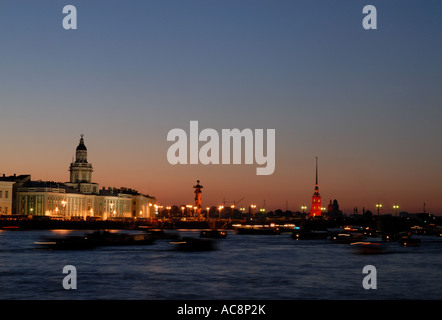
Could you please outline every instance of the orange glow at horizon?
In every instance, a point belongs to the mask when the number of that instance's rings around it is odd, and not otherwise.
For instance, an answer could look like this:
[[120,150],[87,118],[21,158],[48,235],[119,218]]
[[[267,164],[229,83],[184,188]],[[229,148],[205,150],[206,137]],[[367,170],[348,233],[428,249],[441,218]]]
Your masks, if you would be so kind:
[[[280,152],[276,157],[276,169],[274,174],[269,176],[255,176],[254,166],[240,165],[215,165],[173,166],[167,163],[164,148],[152,153],[138,150],[130,153],[131,148],[126,146],[127,154],[115,154],[103,149],[97,140],[85,137],[88,150],[88,159],[94,169],[92,180],[102,187],[128,187],[157,198],[158,203],[167,206],[193,204],[195,195],[193,189],[194,181],[199,180],[205,186],[201,207],[229,205],[243,198],[237,205],[246,207],[253,203],[269,211],[278,209],[285,210],[286,206],[292,211],[300,211],[300,206],[311,201],[311,190],[314,183],[314,165],[311,157],[305,156],[294,158],[285,157]],[[351,214],[356,206],[360,215],[364,209],[377,213],[376,202],[384,203],[381,214],[396,214],[393,205],[400,204],[400,210],[412,213],[422,212],[424,202],[428,212],[438,215],[442,212],[442,201],[438,195],[439,188],[426,188],[430,181],[438,181],[429,173],[409,176],[407,166],[402,170],[400,166],[377,163],[377,167],[349,159],[344,161],[333,155],[321,156],[321,196],[325,202],[337,199],[344,214]],[[64,182],[69,180],[68,168],[78,141],[71,139],[71,145],[65,143],[56,150],[49,146],[39,144],[40,152],[48,154],[46,158],[36,157],[22,157],[12,152],[1,169],[5,175],[21,174],[31,174],[32,180],[42,180]]]

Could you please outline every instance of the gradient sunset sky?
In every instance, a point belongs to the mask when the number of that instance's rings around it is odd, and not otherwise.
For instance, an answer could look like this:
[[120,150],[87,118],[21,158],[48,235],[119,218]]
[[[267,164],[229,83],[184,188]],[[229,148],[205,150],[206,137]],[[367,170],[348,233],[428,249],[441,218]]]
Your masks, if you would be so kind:
[[[82,133],[94,168],[93,181],[107,187],[131,187],[154,196],[163,206],[193,203],[193,186],[198,178],[204,187],[202,197],[204,207],[241,199],[244,206],[254,203],[272,210],[279,208],[297,210],[304,204],[310,207],[315,181],[315,157],[319,157],[319,188],[324,205],[336,198],[344,212],[351,213],[354,206],[376,211],[375,204],[380,201],[384,206],[382,213],[393,213],[392,204],[399,203],[400,211],[421,212],[425,202],[428,212],[442,215],[442,2],[438,0],[328,1],[229,0],[93,1],[10,1],[0,1],[0,133],[1,141],[0,174],[31,174],[34,180],[69,181],[68,168]],[[272,176],[256,176],[256,165],[170,165],[165,156],[171,143],[165,139],[172,128],[189,129],[190,120],[198,120],[200,129],[276,129],[276,169]],[[379,29],[367,31],[362,28],[362,8],[367,4],[376,5]],[[77,6],[78,30],[64,30],[62,9],[66,4]]]

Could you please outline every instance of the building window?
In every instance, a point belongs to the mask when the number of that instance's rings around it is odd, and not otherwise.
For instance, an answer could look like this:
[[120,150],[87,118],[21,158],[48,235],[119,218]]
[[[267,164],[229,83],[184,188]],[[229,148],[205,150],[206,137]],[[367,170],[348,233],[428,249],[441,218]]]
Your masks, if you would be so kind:
[[9,195],[9,192],[7,191],[5,191],[5,198],[7,199]]
[[2,191],[0,189],[0,198],[2,198]]

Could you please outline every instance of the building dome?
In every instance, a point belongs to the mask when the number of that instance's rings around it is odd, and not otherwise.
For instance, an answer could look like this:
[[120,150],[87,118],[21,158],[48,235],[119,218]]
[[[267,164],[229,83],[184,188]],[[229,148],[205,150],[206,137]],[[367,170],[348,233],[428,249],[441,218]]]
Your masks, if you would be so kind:
[[85,145],[83,144],[85,143],[81,143],[77,146],[76,150],[79,151],[83,151],[81,150],[87,151],[87,149]]
[[84,143],[84,135],[82,134],[79,144],[76,149],[76,153],[75,162],[72,162],[69,169],[70,173],[70,183],[91,183],[92,165],[88,163],[87,158],[87,149]]
[[87,151],[87,149],[84,143],[83,135],[81,135],[80,143],[79,144],[76,149],[76,151]]

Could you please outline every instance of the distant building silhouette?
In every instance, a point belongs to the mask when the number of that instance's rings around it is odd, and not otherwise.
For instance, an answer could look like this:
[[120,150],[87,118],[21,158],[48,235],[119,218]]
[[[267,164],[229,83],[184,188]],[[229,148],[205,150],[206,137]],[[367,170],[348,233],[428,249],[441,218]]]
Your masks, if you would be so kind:
[[327,214],[329,218],[337,218],[342,217],[343,214],[339,207],[338,201],[335,199],[334,198],[333,203],[331,199],[330,202],[328,206],[328,210]]

